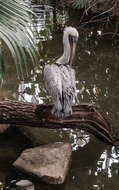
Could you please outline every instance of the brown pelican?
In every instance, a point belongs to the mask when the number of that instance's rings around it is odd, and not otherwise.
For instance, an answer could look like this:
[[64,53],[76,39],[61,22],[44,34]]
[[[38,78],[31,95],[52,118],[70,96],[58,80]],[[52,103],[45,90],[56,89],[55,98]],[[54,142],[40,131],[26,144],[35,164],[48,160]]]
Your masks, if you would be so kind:
[[50,66],[49,64],[45,66],[44,71],[44,75],[45,85],[48,92],[52,99],[53,103],[53,107],[51,112],[53,115],[54,113],[56,117],[66,117],[71,115],[72,113],[72,107],[73,99],[76,98],[76,93],[75,76],[75,72],[73,68],[72,70],[72,65],[74,60],[75,50],[76,44],[78,40],[78,31],[73,27],[69,27],[71,26],[64,28],[63,41],[64,51],[63,55],[52,64]]

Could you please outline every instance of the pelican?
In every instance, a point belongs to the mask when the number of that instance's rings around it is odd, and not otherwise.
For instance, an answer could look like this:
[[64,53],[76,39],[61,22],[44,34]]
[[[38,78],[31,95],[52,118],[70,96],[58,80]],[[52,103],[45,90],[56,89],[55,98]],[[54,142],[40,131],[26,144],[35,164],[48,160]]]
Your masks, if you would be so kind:
[[77,30],[73,27],[69,26],[70,27],[65,27],[63,34],[63,42],[64,50],[63,55],[59,58],[52,64],[47,64],[44,68],[44,79],[47,92],[48,92],[52,99],[53,105],[51,112],[53,114],[57,117],[67,117],[71,115],[72,115],[72,107],[73,101],[76,97],[76,93],[75,76],[75,72],[73,68],[72,70],[72,65],[74,61],[75,51],[75,50],[79,35]]

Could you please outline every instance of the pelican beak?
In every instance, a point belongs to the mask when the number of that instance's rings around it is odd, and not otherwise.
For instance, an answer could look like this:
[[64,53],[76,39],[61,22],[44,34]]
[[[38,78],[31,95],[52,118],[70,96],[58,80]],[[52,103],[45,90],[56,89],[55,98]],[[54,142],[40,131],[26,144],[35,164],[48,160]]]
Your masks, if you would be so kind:
[[71,68],[74,62],[75,53],[76,45],[76,40],[73,40],[72,48],[71,53],[71,54],[70,64]]

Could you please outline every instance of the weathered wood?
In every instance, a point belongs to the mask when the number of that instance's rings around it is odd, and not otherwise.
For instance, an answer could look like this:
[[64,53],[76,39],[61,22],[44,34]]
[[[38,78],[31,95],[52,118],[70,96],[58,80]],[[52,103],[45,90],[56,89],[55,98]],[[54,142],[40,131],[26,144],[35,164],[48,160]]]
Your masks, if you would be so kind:
[[85,130],[91,133],[106,142],[114,145],[119,144],[119,139],[114,129],[110,126],[108,122],[104,117],[101,111],[97,106],[90,104],[83,104],[75,106],[73,106],[73,112],[72,116],[65,118],[57,118],[51,114],[51,111],[52,105],[39,105],[31,103],[21,102],[6,100],[0,102],[0,124],[11,124],[25,126],[25,125],[33,127],[50,128],[76,128]]

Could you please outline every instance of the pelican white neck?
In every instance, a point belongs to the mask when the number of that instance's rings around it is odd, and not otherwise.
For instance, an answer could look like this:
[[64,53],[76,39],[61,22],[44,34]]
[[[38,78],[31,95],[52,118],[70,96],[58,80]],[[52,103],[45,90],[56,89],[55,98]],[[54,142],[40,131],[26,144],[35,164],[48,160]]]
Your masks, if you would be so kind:
[[71,50],[71,45],[69,39],[69,37],[73,37],[74,39],[74,36],[77,42],[78,38],[79,35],[78,32],[74,27],[69,27],[71,26],[67,27],[64,29],[63,40],[64,51],[62,56],[58,59],[56,61],[57,64],[65,64],[69,63],[71,57],[72,51],[71,53],[72,48]]

